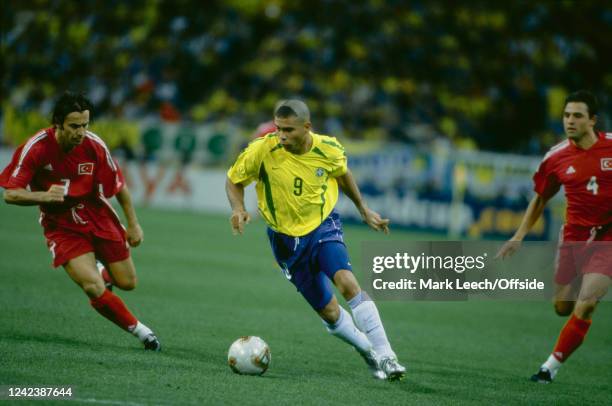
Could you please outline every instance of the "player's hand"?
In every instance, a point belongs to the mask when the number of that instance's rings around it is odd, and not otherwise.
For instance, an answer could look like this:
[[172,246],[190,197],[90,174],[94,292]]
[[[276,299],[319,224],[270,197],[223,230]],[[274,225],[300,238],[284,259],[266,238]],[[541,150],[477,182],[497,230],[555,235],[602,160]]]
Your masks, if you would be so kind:
[[45,203],[60,203],[64,202],[65,185],[58,185],[56,184],[51,186],[45,195],[44,200]]
[[505,259],[511,257],[515,252],[519,250],[522,244],[522,242],[518,240],[509,240],[502,246],[498,252],[495,257],[495,259]]
[[234,210],[230,218],[231,227],[234,235],[242,234],[244,230],[244,225],[249,223],[251,218],[247,211],[243,210]]
[[365,223],[372,228],[377,231],[382,231],[386,234],[390,233],[389,232],[389,226],[390,220],[381,218],[381,216],[376,212],[368,208],[366,208],[362,213],[362,218]]
[[128,225],[127,230],[127,238],[128,244],[132,247],[136,247],[140,245],[143,241],[144,235],[143,231],[140,225],[138,223],[134,224]]

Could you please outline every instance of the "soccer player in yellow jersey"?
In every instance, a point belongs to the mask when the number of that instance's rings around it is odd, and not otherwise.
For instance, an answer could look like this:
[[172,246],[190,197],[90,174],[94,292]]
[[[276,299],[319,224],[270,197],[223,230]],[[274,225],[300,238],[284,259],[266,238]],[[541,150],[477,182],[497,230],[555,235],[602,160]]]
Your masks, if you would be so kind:
[[[308,108],[302,101],[293,99],[280,101],[275,108],[274,119],[277,131],[251,142],[228,171],[226,190],[233,213],[230,220],[233,232],[240,235],[250,218],[244,207],[244,187],[255,181],[259,211],[268,225],[268,236],[276,259],[283,272],[323,320],[328,332],[352,345],[365,360],[375,379],[400,380],[405,374],[405,368],[399,364],[388,340],[375,304],[360,287],[353,273],[344,241],[341,221],[334,208],[338,198],[338,186],[352,200],[366,223],[375,230],[388,233],[389,221],[367,207],[348,167],[344,149],[335,138],[313,133]],[[333,292],[330,281],[334,283],[351,308],[354,319],[338,302]]]

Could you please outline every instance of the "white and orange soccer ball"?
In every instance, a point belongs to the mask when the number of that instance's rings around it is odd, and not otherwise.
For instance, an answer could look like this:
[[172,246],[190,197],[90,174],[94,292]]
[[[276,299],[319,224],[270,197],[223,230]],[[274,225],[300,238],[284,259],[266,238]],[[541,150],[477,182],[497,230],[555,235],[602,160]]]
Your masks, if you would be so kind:
[[271,361],[271,354],[269,346],[264,340],[259,337],[253,336],[244,336],[233,342],[228,351],[228,363],[233,372],[243,375],[261,375],[267,371]]

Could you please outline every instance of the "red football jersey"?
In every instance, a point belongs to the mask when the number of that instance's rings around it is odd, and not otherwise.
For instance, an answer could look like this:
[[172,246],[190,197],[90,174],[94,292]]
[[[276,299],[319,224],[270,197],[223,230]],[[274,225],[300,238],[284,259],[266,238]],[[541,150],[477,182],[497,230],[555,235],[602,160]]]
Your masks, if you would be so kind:
[[612,133],[598,132],[598,139],[593,146],[586,150],[577,147],[573,142],[566,140],[551,148],[545,156],[533,178],[534,182],[534,189],[538,194],[547,199],[556,194],[562,185],[567,199],[567,224],[588,227],[604,225],[612,223]]
[[58,226],[79,232],[91,232],[101,238],[120,241],[124,231],[114,210],[106,199],[113,196],[123,188],[124,180],[121,172],[105,144],[97,135],[88,131],[81,144],[66,153],[60,147],[55,136],[55,128],[49,128],[40,131],[15,151],[11,162],[0,175],[0,185],[6,189],[30,187],[31,191],[46,191],[54,184],[64,185],[65,189],[64,203],[46,204],[40,205],[41,215],[41,223],[46,230],[51,230]]

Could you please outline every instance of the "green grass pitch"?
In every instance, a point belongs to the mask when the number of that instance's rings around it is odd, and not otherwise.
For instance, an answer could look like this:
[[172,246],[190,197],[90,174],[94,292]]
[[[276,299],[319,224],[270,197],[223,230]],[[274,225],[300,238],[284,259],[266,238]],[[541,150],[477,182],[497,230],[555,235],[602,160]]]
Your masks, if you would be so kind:
[[[77,403],[118,405],[173,404],[346,404],[612,404],[612,304],[601,303],[586,341],[563,368],[552,385],[536,385],[527,380],[549,353],[564,320],[554,315],[550,303],[490,302],[443,303],[423,302],[378,302],[379,309],[394,348],[409,371],[406,380],[399,382],[382,382],[371,379],[360,357],[347,346],[326,333],[321,322],[275,267],[265,236],[263,222],[255,220],[241,237],[232,237],[226,217],[146,209],[138,211],[145,234],[145,244],[133,251],[140,283],[134,292],[118,292],[136,316],[155,330],[163,344],[163,353],[145,353],[137,340],[100,317],[90,308],[87,298],[60,269],[52,270],[35,209],[0,206],[0,385],[42,386],[49,385],[73,385]],[[262,378],[233,375],[226,363],[226,351],[233,340],[242,335],[259,335],[269,343],[272,353],[272,366]],[[394,231],[389,238],[357,226],[346,226],[346,237],[354,265],[358,266],[360,241],[384,238],[401,239],[426,239],[432,236]]]

